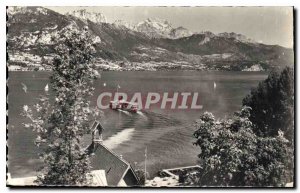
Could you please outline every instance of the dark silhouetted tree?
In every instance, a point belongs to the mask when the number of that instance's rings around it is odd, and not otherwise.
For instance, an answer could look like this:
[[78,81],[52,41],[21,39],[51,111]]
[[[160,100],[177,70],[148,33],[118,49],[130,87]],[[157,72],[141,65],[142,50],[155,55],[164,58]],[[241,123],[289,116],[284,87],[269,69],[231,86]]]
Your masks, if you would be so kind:
[[276,72],[272,72],[265,81],[259,83],[258,87],[252,90],[250,94],[245,97],[242,104],[252,108],[251,113],[250,120],[254,125],[254,131],[257,135],[262,136],[276,136],[279,130],[282,130],[287,139],[293,144],[294,130],[294,70],[289,67],[285,67],[281,73]]

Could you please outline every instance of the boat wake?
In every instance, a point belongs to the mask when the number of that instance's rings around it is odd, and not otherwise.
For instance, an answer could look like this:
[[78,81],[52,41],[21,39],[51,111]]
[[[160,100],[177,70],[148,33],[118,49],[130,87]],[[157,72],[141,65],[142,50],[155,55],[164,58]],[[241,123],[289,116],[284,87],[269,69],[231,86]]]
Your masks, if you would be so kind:
[[107,148],[112,149],[116,148],[118,145],[124,142],[129,141],[132,137],[135,130],[134,128],[127,128],[115,134],[107,139],[103,141],[103,143]]
[[118,111],[123,113],[129,116],[131,116],[131,113],[130,112],[119,109],[118,110]]
[[137,111],[137,114],[145,118],[147,118],[147,117],[143,112],[139,111]]

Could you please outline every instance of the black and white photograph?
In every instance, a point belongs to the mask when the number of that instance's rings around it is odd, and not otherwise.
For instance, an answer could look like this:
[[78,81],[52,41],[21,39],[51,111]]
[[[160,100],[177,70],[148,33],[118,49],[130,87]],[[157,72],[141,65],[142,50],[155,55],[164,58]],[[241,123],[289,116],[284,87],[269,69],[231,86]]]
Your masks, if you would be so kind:
[[295,188],[295,139],[295,59],[294,32],[295,8],[291,6],[75,6],[6,6],[6,55],[7,85],[6,108],[7,114],[6,137],[6,186],[23,188],[50,187],[121,188],[267,188]]

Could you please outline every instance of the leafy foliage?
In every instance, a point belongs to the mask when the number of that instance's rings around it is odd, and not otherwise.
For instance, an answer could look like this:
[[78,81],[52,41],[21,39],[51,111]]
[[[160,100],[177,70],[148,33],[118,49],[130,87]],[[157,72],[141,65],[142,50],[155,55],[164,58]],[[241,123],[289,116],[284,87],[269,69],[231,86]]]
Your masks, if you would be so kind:
[[145,183],[145,171],[141,169],[136,169],[135,172],[138,178],[141,185],[144,185]]
[[91,179],[91,175],[89,173],[91,168],[89,159],[86,155],[81,147],[81,140],[84,134],[89,133],[89,117],[98,115],[97,109],[91,109],[89,106],[88,96],[92,95],[94,89],[92,86],[93,81],[98,75],[93,62],[93,55],[94,51],[92,40],[87,29],[80,31],[67,29],[59,35],[59,43],[56,49],[57,56],[54,59],[51,67],[53,72],[51,76],[51,87],[50,91],[55,93],[53,102],[50,97],[49,91],[45,87],[46,96],[41,96],[38,103],[32,109],[25,105],[22,113],[32,121],[28,126],[38,133],[35,142],[37,146],[41,148],[42,152],[39,157],[44,161],[44,165],[38,177],[37,182],[44,185],[85,185],[89,183]]
[[254,131],[257,135],[262,136],[276,136],[279,130],[284,131],[285,135],[290,142],[293,143],[294,131],[294,71],[291,67],[287,67],[280,73],[276,72],[272,72],[266,80],[260,83],[256,89],[252,90],[250,94],[243,100],[243,104],[252,108],[251,112],[251,116],[249,118],[254,125]]
[[199,173],[186,176],[185,183],[189,185],[195,184],[203,186],[283,186],[287,181],[287,165],[289,157],[288,142],[284,137],[281,130],[276,137],[261,137],[256,135],[253,131],[253,126],[251,121],[249,120],[251,107],[243,107],[241,111],[235,113],[231,119],[217,121],[211,113],[205,112],[196,123],[196,130],[193,135],[198,139],[194,144],[200,147],[201,152],[198,156],[202,161],[202,169]]

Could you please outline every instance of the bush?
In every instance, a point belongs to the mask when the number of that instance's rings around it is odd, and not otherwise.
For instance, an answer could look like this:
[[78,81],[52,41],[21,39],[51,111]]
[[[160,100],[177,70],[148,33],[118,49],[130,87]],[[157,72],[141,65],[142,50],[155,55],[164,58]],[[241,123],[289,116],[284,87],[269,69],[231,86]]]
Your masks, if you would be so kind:
[[288,181],[289,170],[287,166],[291,156],[287,145],[288,141],[284,137],[282,131],[279,131],[276,137],[261,137],[256,135],[253,131],[253,123],[249,120],[251,108],[247,107],[243,107],[241,111],[235,113],[231,119],[216,121],[212,113],[204,113],[196,123],[194,135],[197,140],[194,144],[200,147],[201,153],[197,156],[202,159],[201,170],[195,175],[190,176],[186,180],[186,185],[217,186],[284,186]]
[[253,130],[257,135],[262,136],[276,136],[279,130],[283,131],[286,137],[290,142],[290,144],[293,144],[294,132],[294,71],[291,67],[286,67],[281,73],[273,72],[269,75],[267,79],[259,84],[257,88],[253,89],[249,95],[245,97],[243,101],[243,105],[251,107],[251,116],[249,117],[250,121],[254,124]]

